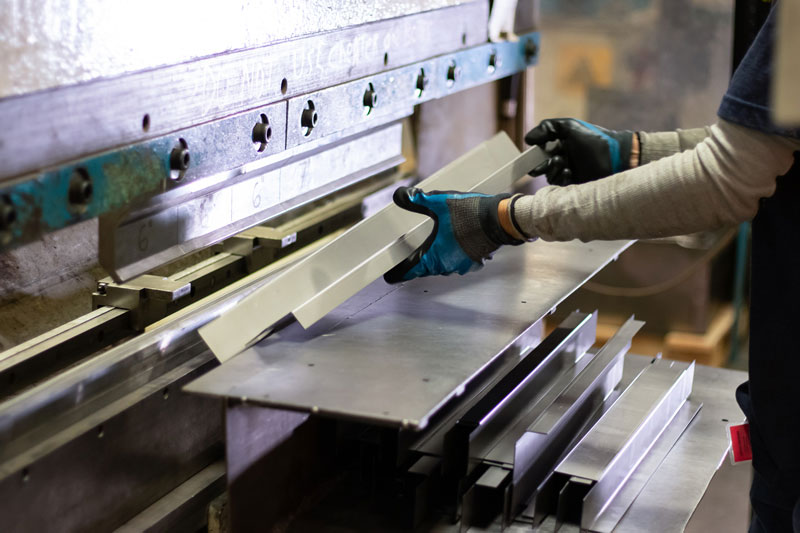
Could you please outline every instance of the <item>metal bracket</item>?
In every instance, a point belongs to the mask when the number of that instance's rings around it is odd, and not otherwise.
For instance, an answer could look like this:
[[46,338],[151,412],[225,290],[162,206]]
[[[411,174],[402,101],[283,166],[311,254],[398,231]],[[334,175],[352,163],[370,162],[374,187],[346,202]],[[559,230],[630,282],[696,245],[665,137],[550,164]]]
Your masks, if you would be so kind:
[[[261,288],[223,316],[200,329],[200,334],[220,360],[225,361],[243,350],[288,313],[292,313],[306,328],[405,258],[424,241],[431,229],[431,219],[390,206],[364,221],[333,242]],[[488,193],[504,191],[544,159],[544,152],[534,147],[521,155],[507,135],[501,133],[463,156],[423,182],[421,187],[472,190]]]

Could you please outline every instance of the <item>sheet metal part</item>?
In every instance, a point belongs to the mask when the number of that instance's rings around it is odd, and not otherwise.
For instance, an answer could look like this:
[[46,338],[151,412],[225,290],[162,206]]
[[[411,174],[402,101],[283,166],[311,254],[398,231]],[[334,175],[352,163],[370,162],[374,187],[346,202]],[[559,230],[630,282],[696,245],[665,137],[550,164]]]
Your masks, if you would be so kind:
[[571,519],[575,517],[573,513],[580,513],[581,528],[588,528],[606,508],[684,403],[691,392],[695,365],[662,360],[657,360],[639,375],[614,404],[570,452],[555,471],[557,477],[567,480],[559,500],[559,518]]
[[[344,235],[252,295],[221,318],[201,329],[200,334],[221,361],[226,361],[246,348],[276,322],[291,312],[307,327],[408,256],[424,241],[432,226],[432,220],[390,205],[350,230]],[[520,153],[508,137],[501,133],[469,152],[423,182],[421,186],[430,188],[476,190],[483,192],[500,192],[531,170],[543,156],[541,151],[528,150],[517,164],[512,163]],[[483,182],[493,182],[490,186],[479,187]],[[231,327],[235,327],[236,335],[231,335]],[[506,170],[494,177],[498,169]]]
[[611,502],[585,529],[595,532],[606,533],[611,533],[639,494],[650,478],[657,470],[667,455],[700,410],[702,405],[696,402],[686,401],[680,408],[671,422],[653,444],[647,454],[631,475],[621,486]]
[[[699,365],[695,369],[695,386],[689,401],[686,405],[702,404],[702,409],[696,414],[678,440],[669,450],[614,529],[614,533],[639,533],[653,530],[653,525],[657,524],[659,533],[678,533],[684,530],[719,466],[726,456],[729,444],[726,435],[725,428],[728,423],[743,420],[743,416],[736,402],[733,392],[738,384],[746,379],[746,372]],[[625,358],[623,377],[619,386],[623,389],[652,362],[653,358],[639,355],[627,354]],[[550,516],[536,526],[536,530],[542,533],[552,533],[557,530],[555,516]],[[579,533],[580,524],[560,524],[559,533]],[[533,512],[529,510],[524,513],[526,527],[530,528],[532,523],[527,517],[533,517]],[[638,472],[630,478],[636,479]]]
[[510,510],[515,514],[529,501],[541,484],[553,469],[569,444],[577,438],[594,413],[620,381],[623,370],[623,358],[629,348],[633,337],[644,323],[630,318],[596,354],[588,354],[571,369],[559,378],[534,411],[535,418],[520,436],[509,440],[514,442],[513,461],[514,468],[512,500]]
[[478,376],[524,332],[588,278],[630,244],[616,241],[590,244],[537,242],[529,245],[502,249],[487,268],[466,278],[452,277],[419,280],[399,286],[387,286],[381,279],[356,295],[356,299],[371,303],[353,315],[338,309],[307,331],[295,324],[260,342],[186,388],[196,393],[241,399],[258,404],[410,428],[424,428],[432,415],[452,398],[459,396],[469,383]]
[[[0,121],[10,126],[0,133],[0,178],[16,176],[92,153],[158,136],[306,93],[486,42],[487,3],[482,1],[447,7],[258,47],[225,53],[217,49],[208,57],[170,66],[124,75],[10,98],[0,100]],[[328,21],[333,23],[349,10],[338,7]],[[47,151],[40,150],[42,135],[50,140]],[[124,57],[137,57],[126,49]],[[144,115],[149,117],[145,128]]]
[[575,311],[551,333],[530,351],[496,383],[489,387],[482,397],[460,416],[444,438],[445,475],[454,481],[463,478],[468,473],[470,460],[485,455],[485,449],[496,441],[497,433],[507,426],[529,404],[539,391],[547,389],[552,379],[565,367],[573,365],[593,343],[596,324],[596,316]]

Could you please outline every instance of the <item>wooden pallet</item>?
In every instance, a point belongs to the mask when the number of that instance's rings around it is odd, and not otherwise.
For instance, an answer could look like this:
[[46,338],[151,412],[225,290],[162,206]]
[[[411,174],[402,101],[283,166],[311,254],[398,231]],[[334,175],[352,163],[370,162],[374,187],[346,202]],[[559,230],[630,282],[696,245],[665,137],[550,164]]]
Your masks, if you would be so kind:
[[[714,314],[706,331],[702,333],[690,333],[675,331],[662,335],[640,333],[635,336],[632,342],[631,352],[643,355],[654,355],[661,353],[665,358],[683,361],[695,361],[699,364],[714,366],[725,366],[729,352],[729,338],[734,319],[734,313],[733,306],[729,304],[720,307]],[[613,317],[604,316],[600,314],[597,329],[596,346],[602,346],[618,329],[624,321]],[[747,322],[747,318],[744,312],[740,319],[740,330]]]

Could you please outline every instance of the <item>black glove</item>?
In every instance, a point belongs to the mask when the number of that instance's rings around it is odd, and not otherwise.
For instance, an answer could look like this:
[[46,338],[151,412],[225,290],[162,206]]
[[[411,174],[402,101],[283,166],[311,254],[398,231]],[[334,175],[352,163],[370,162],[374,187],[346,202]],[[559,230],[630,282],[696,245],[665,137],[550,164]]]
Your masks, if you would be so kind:
[[506,244],[516,245],[524,242],[506,234],[498,219],[498,205],[503,199],[510,198],[509,194],[491,195],[450,191],[435,191],[425,192],[418,188],[400,187],[394,193],[393,200],[401,208],[429,216],[434,220],[434,229],[424,243],[409,257],[383,276],[389,284],[432,275],[464,274],[480,269],[500,246]]
[[[546,119],[525,135],[525,142],[530,145],[537,145],[547,152],[550,158],[532,171],[532,175],[545,174],[549,184],[563,186],[591,181],[629,169],[634,132],[630,131],[612,131],[573,118]],[[549,142],[557,142],[549,150],[544,146]]]

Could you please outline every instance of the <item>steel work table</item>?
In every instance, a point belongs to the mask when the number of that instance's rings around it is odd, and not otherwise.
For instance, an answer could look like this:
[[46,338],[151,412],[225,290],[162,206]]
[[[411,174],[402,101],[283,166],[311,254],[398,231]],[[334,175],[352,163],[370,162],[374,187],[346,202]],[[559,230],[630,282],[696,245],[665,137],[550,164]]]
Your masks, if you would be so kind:
[[[424,428],[440,407],[463,391],[500,353],[521,354],[540,340],[541,328],[531,327],[567,296],[628,246],[627,242],[538,243],[502,249],[482,271],[461,277],[423,279],[397,286],[389,286],[379,279],[306,331],[295,323],[252,347],[186,387],[191,392],[227,399],[266,413],[277,409],[303,420],[312,415],[369,422],[411,430]],[[691,398],[704,406],[649,480],[614,531],[682,531],[727,452],[726,424],[743,419],[732,392],[747,377],[745,372],[698,366]],[[651,358],[628,354],[621,386],[629,382]],[[248,461],[232,466],[229,453],[229,479],[240,474]],[[230,423],[228,439],[231,446],[242,435],[233,435]],[[275,423],[266,414],[261,423]],[[543,531],[555,525],[545,520]],[[453,526],[441,524],[442,532]]]

